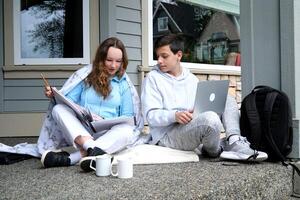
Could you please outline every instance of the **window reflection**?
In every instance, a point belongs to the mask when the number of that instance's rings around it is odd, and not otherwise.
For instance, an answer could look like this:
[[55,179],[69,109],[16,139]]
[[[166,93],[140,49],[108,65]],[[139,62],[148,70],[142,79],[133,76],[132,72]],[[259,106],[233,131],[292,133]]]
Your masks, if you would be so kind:
[[20,15],[21,25],[21,58],[79,58],[83,57],[83,36],[82,13],[82,0],[49,0],[45,1],[37,0],[21,0],[21,11]]
[[[188,1],[176,0],[153,0],[153,44],[155,43],[156,39],[162,35],[170,33],[179,33],[183,35],[185,39],[185,48],[182,61],[187,62],[196,63],[217,64],[240,65],[240,57],[232,58],[231,54],[239,55],[240,49],[239,24],[239,15],[230,13],[229,12],[206,7],[202,5],[194,3],[193,4]],[[162,29],[162,19],[166,18],[169,20],[163,20],[166,23]],[[230,57],[236,61],[227,62],[227,58]],[[156,54],[152,55],[156,60]]]

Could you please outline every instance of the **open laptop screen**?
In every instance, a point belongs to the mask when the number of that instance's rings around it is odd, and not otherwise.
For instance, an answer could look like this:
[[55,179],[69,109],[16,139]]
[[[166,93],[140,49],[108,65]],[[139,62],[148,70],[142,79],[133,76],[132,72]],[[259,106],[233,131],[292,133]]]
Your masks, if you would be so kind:
[[195,99],[193,116],[195,117],[201,113],[207,111],[213,111],[220,115],[224,112],[228,91],[229,84],[229,80],[218,80],[216,81],[199,81],[197,86],[197,90]]

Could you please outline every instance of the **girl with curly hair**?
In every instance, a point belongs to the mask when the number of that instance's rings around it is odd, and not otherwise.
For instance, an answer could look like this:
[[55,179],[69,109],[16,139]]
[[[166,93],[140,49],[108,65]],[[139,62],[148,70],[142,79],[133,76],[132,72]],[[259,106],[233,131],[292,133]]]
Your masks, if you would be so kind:
[[[101,120],[123,116],[136,117],[139,113],[139,101],[134,87],[125,72],[128,64],[128,59],[124,44],[118,38],[112,37],[102,42],[98,48],[92,65],[87,66],[74,73],[65,84],[61,90],[64,95],[72,101],[91,112],[94,120]],[[51,111],[48,118],[54,122],[51,125],[55,124],[54,128],[48,124],[44,123],[38,143],[39,152],[41,153],[41,161],[44,167],[53,167],[74,165],[80,161],[80,167],[85,171],[91,171],[90,162],[95,165],[94,157],[106,153],[111,154],[119,151],[131,144],[136,140],[139,134],[139,130],[136,125],[122,124],[113,126],[111,129],[94,133],[84,127],[71,109],[63,104],[56,104]],[[70,154],[65,151],[56,152],[56,150],[64,146],[70,146],[72,145],[79,150]],[[54,95],[49,87],[46,87],[45,95],[50,98]]]

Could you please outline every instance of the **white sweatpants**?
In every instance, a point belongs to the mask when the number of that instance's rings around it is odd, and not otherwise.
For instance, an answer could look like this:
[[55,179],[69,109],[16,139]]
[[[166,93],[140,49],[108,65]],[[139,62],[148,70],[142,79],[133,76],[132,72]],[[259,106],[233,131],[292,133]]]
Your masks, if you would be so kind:
[[53,107],[52,114],[53,118],[64,134],[67,141],[76,148],[79,148],[74,142],[75,138],[79,136],[86,136],[91,135],[94,139],[96,143],[96,146],[100,148],[106,152],[110,154],[114,153],[123,149],[127,146],[131,144],[136,140],[138,136],[134,134],[134,128],[136,127],[127,124],[123,124],[117,125],[113,127],[109,130],[96,133],[91,133],[84,127],[76,116],[73,110],[62,104],[58,104]]

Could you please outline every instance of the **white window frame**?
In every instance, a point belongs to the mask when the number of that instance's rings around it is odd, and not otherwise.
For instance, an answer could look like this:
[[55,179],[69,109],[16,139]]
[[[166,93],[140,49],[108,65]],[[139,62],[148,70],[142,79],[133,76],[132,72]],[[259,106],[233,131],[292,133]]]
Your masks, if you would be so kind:
[[67,64],[65,65],[72,64],[70,65],[79,64],[89,64],[90,62],[90,38],[89,34],[90,30],[89,9],[89,0],[83,0],[83,36],[83,57],[81,58],[22,58],[21,55],[21,43],[20,14],[20,0],[13,0],[13,25],[14,47],[14,64],[17,65],[60,65]]
[[[192,63],[185,62],[181,62],[182,66],[183,66],[190,69],[194,69],[201,70],[208,73],[215,72],[213,73],[228,74],[240,74],[241,70],[241,67],[225,65],[210,64]],[[152,0],[148,0],[147,3],[147,8],[148,18],[147,16],[148,22],[148,27],[144,29],[147,30],[148,36],[147,34],[148,40],[148,55],[147,53],[148,60],[148,64],[149,66],[153,66],[157,64],[157,61],[153,59],[153,13]]]

